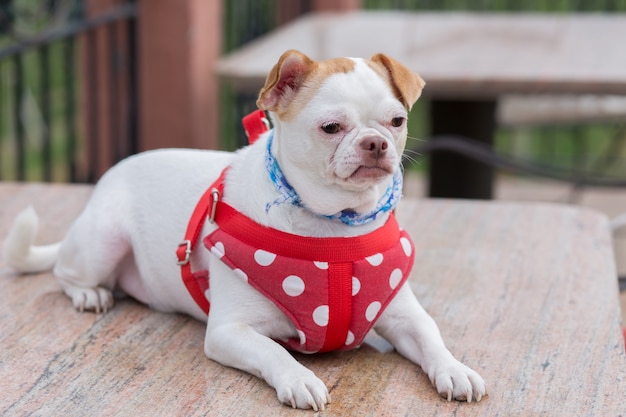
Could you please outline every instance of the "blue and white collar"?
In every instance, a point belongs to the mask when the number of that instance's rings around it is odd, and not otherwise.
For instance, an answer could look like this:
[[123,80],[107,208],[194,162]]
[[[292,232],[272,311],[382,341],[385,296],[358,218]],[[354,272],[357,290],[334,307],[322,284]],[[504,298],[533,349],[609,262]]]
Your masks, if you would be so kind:
[[[395,207],[400,199],[402,194],[403,176],[399,168],[394,174],[392,183],[387,189],[372,211],[364,214],[360,214],[351,210],[344,210],[333,215],[319,215],[332,220],[338,220],[347,225],[353,226],[366,224],[374,220],[380,215],[392,211]],[[265,163],[270,179],[280,194],[280,196],[275,200],[266,204],[266,212],[268,212],[273,205],[287,203],[310,210],[304,205],[299,196],[292,186],[288,182],[271,150],[274,134],[272,129],[267,140]]]

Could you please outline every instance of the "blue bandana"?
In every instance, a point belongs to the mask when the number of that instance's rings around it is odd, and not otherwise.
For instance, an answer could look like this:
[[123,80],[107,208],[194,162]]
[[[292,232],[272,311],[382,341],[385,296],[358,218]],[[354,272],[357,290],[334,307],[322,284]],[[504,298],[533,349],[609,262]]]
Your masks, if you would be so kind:
[[[402,194],[403,176],[399,169],[394,174],[392,183],[378,202],[376,206],[371,212],[363,214],[358,213],[352,210],[345,210],[333,215],[320,215],[323,217],[333,220],[338,220],[347,225],[353,226],[366,224],[374,220],[381,214],[389,212],[394,209]],[[275,131],[272,130],[267,140],[266,155],[265,162],[270,179],[280,194],[280,197],[273,201],[266,204],[266,212],[268,212],[273,205],[287,203],[300,207],[306,208],[296,192],[286,179],[275,158],[272,153],[271,148]]]

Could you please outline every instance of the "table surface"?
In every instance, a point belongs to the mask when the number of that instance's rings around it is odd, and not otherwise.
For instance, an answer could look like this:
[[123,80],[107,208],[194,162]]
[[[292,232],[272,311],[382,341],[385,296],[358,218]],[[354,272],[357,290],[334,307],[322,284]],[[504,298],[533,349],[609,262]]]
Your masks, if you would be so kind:
[[491,98],[508,93],[557,93],[626,94],[626,51],[621,40],[626,39],[626,14],[562,14],[422,13],[382,11],[358,11],[338,14],[320,13],[307,15],[247,44],[221,59],[217,66],[217,73],[241,90],[257,92],[271,68],[285,50],[295,48],[317,60],[341,56],[369,57],[378,52],[386,53],[419,73],[427,84],[423,94],[436,97],[452,97]]
[[[607,219],[596,212],[559,205],[404,199],[398,209],[398,218],[416,242],[416,265],[409,281],[414,291],[437,322],[450,350],[460,359],[481,373],[489,385],[489,396],[479,403],[460,403],[441,400],[421,371],[391,350],[385,342],[373,336],[360,350],[309,356],[295,355],[328,384],[334,402],[319,416],[387,416],[410,415],[451,416],[539,415],[562,416],[615,416],[626,413],[626,366],[611,240]],[[119,301],[112,311],[104,314],[76,313],[50,273],[19,277],[2,265],[0,275],[0,415],[132,415],[136,416],[211,415],[308,416],[278,403],[274,391],[261,380],[210,361],[203,354],[204,324],[182,315],[157,313],[129,299]],[[60,239],[91,193],[90,186],[0,183],[0,235],[3,239],[14,216],[30,202],[41,215],[40,244]]]

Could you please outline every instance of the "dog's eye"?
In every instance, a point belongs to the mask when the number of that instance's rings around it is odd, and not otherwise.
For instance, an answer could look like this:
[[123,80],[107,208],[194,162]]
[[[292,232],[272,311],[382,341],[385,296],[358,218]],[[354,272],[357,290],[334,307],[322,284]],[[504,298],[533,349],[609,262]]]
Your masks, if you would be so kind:
[[396,117],[391,120],[391,125],[394,127],[401,127],[403,124],[405,120],[405,118],[403,117]]
[[337,123],[332,122],[324,125],[321,128],[325,133],[330,134],[334,134],[338,133],[341,129],[340,125]]

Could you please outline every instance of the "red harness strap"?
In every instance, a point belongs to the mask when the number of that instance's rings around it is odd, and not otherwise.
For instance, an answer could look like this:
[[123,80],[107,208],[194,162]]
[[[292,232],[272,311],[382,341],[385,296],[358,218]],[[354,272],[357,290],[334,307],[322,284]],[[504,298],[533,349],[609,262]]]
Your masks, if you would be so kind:
[[242,121],[246,134],[248,138],[249,144],[253,144],[261,135],[269,130],[269,122],[263,110],[256,110],[243,118]]
[[[353,237],[305,237],[284,232],[258,224],[226,203],[219,201],[215,220],[220,230],[246,245],[271,251],[272,253],[290,257],[300,260],[317,261],[328,262],[328,273],[324,281],[320,281],[318,285],[326,285],[328,289],[328,320],[323,345],[316,347],[315,351],[325,352],[341,349],[345,346],[351,323],[354,318],[352,291],[354,261],[387,250],[399,242],[400,237],[400,229],[393,214],[383,226],[367,234]],[[205,239],[205,246],[212,235]],[[291,347],[298,350],[299,346],[293,345]]]
[[203,311],[208,314],[210,305],[205,295],[207,288],[200,287],[200,282],[206,281],[198,279],[198,274],[207,275],[207,284],[208,282],[208,271],[202,270],[194,273],[191,269],[190,257],[197,243],[204,224],[208,217],[213,221],[220,196],[223,195],[224,184],[224,180],[228,167],[226,167],[218,178],[205,192],[200,199],[193,212],[188,224],[184,239],[178,246],[176,250],[177,263],[181,268],[181,274],[183,281],[194,300]]
[[[365,236],[346,238],[304,238],[261,226],[220,200],[223,195],[225,176],[228,170],[227,166],[218,178],[203,194],[193,212],[188,224],[184,239],[176,249],[177,262],[180,266],[182,279],[193,299],[205,313],[209,314],[210,304],[205,295],[209,285],[208,271],[204,270],[192,272],[190,258],[195,248],[206,220],[217,223],[220,229],[247,242],[257,248],[265,247],[269,235],[274,249],[278,249],[300,259],[321,260],[328,261],[328,321],[324,341],[319,351],[327,351],[339,349],[346,345],[352,318],[352,295],[353,261],[361,258],[365,254],[375,253],[380,247],[387,248],[398,242],[400,231],[392,214],[386,225]],[[263,111],[258,111],[244,118],[244,124],[250,143],[255,141],[269,129]]]
[[[224,180],[228,167],[222,171],[218,178],[206,191],[200,199],[193,212],[188,224],[184,239],[178,246],[176,250],[177,263],[181,268],[181,274],[183,281],[194,300],[208,315],[210,305],[205,295],[206,288],[200,285],[200,282],[208,282],[208,279],[204,280],[197,279],[199,275],[208,275],[208,271],[202,270],[194,273],[191,269],[190,258],[197,243],[204,224],[208,216],[210,221],[214,222],[219,199],[223,194]],[[269,130],[269,123],[263,110],[258,110],[244,117],[243,124],[250,144],[257,140],[261,135]]]

